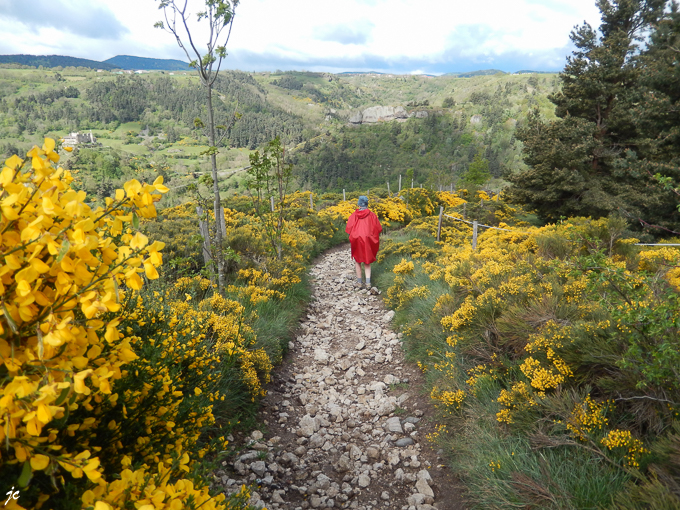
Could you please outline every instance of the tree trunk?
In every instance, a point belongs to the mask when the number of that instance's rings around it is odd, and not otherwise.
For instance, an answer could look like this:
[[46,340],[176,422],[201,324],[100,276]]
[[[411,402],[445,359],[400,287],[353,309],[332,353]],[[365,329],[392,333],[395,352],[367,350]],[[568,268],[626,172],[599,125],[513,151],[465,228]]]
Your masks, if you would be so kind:
[[212,100],[212,88],[208,80],[206,81],[208,124],[209,138],[211,150],[210,156],[215,199],[214,200],[214,210],[216,227],[216,258],[218,277],[218,291],[221,295],[225,287],[224,260],[222,255],[223,241],[222,234],[220,226],[221,222],[219,215],[221,210],[221,201],[219,191],[217,170],[216,157],[215,127]]
[[282,255],[282,240],[284,201],[283,174],[283,157],[282,155],[281,160],[277,161],[278,193],[279,191],[279,214],[277,224],[277,258],[281,261]]

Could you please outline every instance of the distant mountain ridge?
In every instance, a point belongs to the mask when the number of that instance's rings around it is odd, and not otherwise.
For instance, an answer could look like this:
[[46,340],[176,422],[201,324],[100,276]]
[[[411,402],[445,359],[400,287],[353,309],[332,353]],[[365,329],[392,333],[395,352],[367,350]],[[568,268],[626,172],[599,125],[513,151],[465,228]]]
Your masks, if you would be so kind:
[[[98,61],[74,57],[58,55],[31,55],[20,54],[16,55],[0,55],[0,64],[16,64],[37,67],[41,66],[45,68],[64,67],[84,67],[94,69],[100,69],[112,71],[129,70],[158,71],[191,71],[189,64],[180,60],[172,59],[161,59],[123,55],[118,55],[103,61]],[[453,72],[445,73],[444,76],[451,76],[459,78],[466,78],[499,74],[510,74],[496,69],[487,69],[468,72]],[[396,74],[400,73],[388,73],[373,71],[346,71],[334,74],[343,75],[375,75]],[[551,71],[521,70],[513,74],[528,74],[532,73],[543,74],[551,73]],[[431,74],[422,74],[421,76],[435,77]]]
[[445,76],[453,76],[457,77],[464,78],[479,76],[483,76],[499,74],[508,74],[505,72],[500,70],[494,69],[489,69],[485,70],[481,70],[469,72],[455,72],[445,73]]
[[104,62],[123,69],[130,70],[141,70],[188,71],[192,69],[187,63],[179,60],[169,59],[160,59],[123,55],[119,55],[103,61]]
[[347,71],[338,73],[335,74],[342,75],[366,75],[375,74],[379,75],[386,74],[386,73],[374,71]]
[[526,70],[520,70],[513,73],[516,74],[554,74],[560,72],[558,71],[546,71]]
[[118,66],[108,63],[74,57],[58,55],[36,55],[18,54],[16,55],[0,55],[0,64],[16,64],[37,67],[42,66],[46,68],[63,67],[83,67],[97,69],[115,70],[120,69]]
[[98,61],[74,57],[58,55],[31,55],[20,54],[16,55],[0,55],[0,64],[16,64],[37,67],[41,66],[45,68],[64,67],[84,67],[94,69],[100,69],[112,71],[121,70],[144,70],[187,71],[192,70],[187,63],[179,60],[150,58],[122,55],[115,56],[102,62]]

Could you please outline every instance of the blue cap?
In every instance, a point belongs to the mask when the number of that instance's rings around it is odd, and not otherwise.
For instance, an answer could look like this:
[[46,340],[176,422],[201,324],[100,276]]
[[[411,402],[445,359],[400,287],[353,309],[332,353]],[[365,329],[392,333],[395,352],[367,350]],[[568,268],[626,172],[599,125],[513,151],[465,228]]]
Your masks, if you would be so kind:
[[368,205],[368,197],[363,195],[358,198],[358,203],[356,204],[360,207],[367,207]]

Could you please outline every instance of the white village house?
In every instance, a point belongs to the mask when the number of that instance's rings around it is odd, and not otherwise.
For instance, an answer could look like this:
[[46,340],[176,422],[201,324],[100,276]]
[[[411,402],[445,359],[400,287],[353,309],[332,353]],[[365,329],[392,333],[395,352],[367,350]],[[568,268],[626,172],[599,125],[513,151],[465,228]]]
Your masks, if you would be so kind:
[[79,144],[97,144],[96,139],[90,129],[90,133],[84,133],[76,132],[64,137],[62,144],[65,147],[72,147]]

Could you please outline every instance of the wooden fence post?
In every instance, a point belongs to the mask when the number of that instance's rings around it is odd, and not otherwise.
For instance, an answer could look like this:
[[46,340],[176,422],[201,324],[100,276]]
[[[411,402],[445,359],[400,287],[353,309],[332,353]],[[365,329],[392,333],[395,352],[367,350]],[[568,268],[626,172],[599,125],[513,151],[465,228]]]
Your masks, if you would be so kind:
[[477,220],[473,220],[473,230],[472,249],[476,251],[477,244],[478,228],[478,224]]
[[400,173],[399,178],[399,186],[398,193],[402,192],[401,191],[401,183],[402,177]]
[[388,196],[392,197],[391,196],[390,188],[389,184],[389,181],[385,184],[387,184]]
[[274,212],[275,210],[274,201],[274,197],[272,196],[270,197],[270,201],[271,211]]
[[438,222],[437,237],[437,241],[440,241],[443,215],[443,206],[440,206],[440,209]]
[[310,190],[310,209],[314,209],[313,200],[312,192]]
[[343,201],[346,201],[346,198],[345,189],[343,189]]

